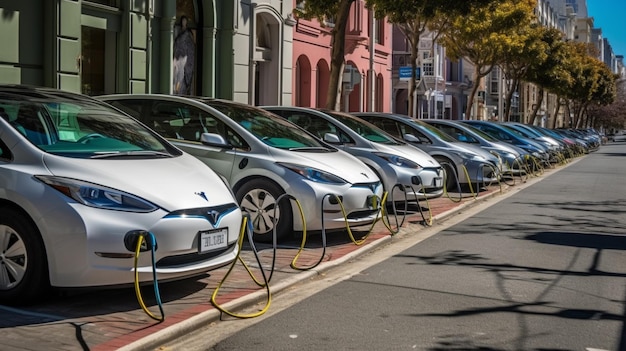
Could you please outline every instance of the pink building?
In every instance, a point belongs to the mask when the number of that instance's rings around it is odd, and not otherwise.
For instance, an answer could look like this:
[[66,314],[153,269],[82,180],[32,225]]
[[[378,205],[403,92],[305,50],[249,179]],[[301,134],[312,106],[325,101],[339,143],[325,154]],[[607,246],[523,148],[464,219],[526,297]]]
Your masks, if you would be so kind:
[[[344,83],[342,87],[340,110],[349,112],[362,111],[372,111],[391,112],[392,71],[392,26],[384,20],[375,20],[372,13],[365,6],[365,1],[357,0],[352,4],[346,33],[345,58]],[[307,107],[325,107],[330,73],[330,59],[332,22],[321,25],[317,20],[298,19],[293,36],[293,63],[294,71],[292,105]],[[353,68],[352,82],[358,82],[350,88],[348,71]],[[369,50],[373,45],[374,51]]]

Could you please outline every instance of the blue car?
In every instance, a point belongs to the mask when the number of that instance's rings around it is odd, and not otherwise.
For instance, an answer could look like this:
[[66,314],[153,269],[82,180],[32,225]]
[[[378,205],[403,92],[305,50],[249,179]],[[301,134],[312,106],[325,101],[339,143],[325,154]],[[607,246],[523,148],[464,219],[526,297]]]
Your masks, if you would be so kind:
[[462,122],[472,126],[499,140],[509,143],[522,149],[539,160],[543,164],[549,164],[549,157],[548,148],[534,140],[523,137],[511,131],[505,127],[494,122],[473,120],[463,120]]

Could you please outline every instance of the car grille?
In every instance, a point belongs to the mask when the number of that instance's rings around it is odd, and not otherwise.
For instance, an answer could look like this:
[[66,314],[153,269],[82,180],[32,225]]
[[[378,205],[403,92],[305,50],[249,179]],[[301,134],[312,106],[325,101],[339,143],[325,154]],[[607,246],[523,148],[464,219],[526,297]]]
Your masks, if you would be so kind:
[[366,188],[370,189],[373,193],[376,193],[376,189],[381,186],[381,183],[379,182],[371,182],[369,183],[355,183],[351,186],[353,187],[356,188]]
[[193,217],[197,218],[200,217],[205,219],[210,222],[213,226],[215,228],[219,227],[219,224],[222,218],[228,214],[238,209],[238,205],[232,203],[222,205],[213,207],[208,207],[189,209],[174,211],[169,213],[165,218],[186,218]]
[[369,210],[355,211],[347,215],[347,219],[352,220],[364,218],[366,218],[375,214],[378,210],[376,209],[374,210]]
[[234,243],[227,247],[220,250],[212,251],[204,253],[194,253],[172,256],[165,257],[159,260],[156,264],[156,268],[167,268],[180,266],[192,264],[205,261],[221,255],[226,252],[232,250],[235,245]]

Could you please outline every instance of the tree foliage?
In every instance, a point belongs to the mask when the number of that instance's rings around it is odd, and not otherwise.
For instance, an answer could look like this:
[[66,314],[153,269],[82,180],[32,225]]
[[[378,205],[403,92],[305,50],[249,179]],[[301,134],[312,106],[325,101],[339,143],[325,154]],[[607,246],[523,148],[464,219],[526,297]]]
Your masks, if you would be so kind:
[[[411,76],[414,77],[418,64],[418,50],[420,38],[424,34],[434,21],[439,20],[439,24],[438,28],[443,28],[452,14],[462,16],[468,14],[473,6],[485,6],[496,0],[367,0],[367,7],[374,10],[377,18],[386,17],[389,22],[395,24],[405,37],[410,47]],[[414,108],[414,99],[412,98],[416,93],[416,83],[414,79],[409,80],[408,95],[410,97],[408,101],[408,109],[410,114],[413,114]],[[447,13],[449,16],[441,16],[440,13]]]
[[604,105],[600,104],[593,104],[588,107],[587,114],[591,121],[591,126],[598,129],[602,128],[611,131],[626,129],[626,79],[617,79],[615,82],[616,93],[615,98],[612,103]]
[[451,14],[442,16],[449,16],[449,21],[438,21],[437,24],[446,23],[445,28],[435,25],[434,29],[441,32],[440,43],[445,46],[449,57],[454,60],[465,59],[474,65],[473,85],[468,100],[465,113],[468,118],[476,117],[471,114],[473,101],[479,88],[478,83],[481,79],[490,73],[495,65],[501,62],[503,57],[514,45],[518,45],[513,37],[517,28],[529,26],[533,15],[533,11],[536,1],[532,0],[502,0],[504,1],[493,2],[486,6],[471,6],[467,15]]
[[[530,61],[530,65],[521,77],[524,81],[536,84],[539,88],[538,101],[531,113],[529,123],[534,124],[544,96],[544,90],[553,93],[557,96],[557,103],[554,111],[552,111],[552,116],[557,116],[560,109],[562,98],[567,96],[569,92],[569,88],[573,83],[573,79],[571,73],[571,47],[567,42],[563,41],[564,35],[560,30],[553,28],[547,28],[542,26],[539,30],[542,53],[538,55],[536,59]],[[556,121],[556,117],[552,119],[554,128]]]

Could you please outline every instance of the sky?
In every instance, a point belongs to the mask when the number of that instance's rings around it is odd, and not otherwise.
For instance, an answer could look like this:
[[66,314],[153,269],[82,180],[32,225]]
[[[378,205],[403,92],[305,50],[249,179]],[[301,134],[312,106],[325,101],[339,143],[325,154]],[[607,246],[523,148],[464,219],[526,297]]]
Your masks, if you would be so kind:
[[602,29],[602,36],[607,39],[613,50],[616,55],[621,55],[626,56],[626,0],[587,0],[587,4],[588,16],[594,18],[594,27]]

